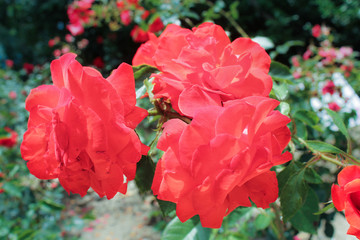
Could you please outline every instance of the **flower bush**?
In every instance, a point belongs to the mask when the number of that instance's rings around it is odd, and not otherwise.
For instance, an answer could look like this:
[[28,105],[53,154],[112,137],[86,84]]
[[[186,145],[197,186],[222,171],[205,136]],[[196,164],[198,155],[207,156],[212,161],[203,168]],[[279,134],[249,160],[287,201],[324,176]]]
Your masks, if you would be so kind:
[[[179,239],[191,236],[200,239],[297,239],[299,233],[334,235],[333,217],[345,208],[345,216],[351,226],[347,234],[358,236],[356,192],[359,142],[356,138],[357,113],[354,98],[349,98],[348,90],[352,89],[354,97],[358,91],[357,51],[349,46],[336,46],[336,37],[326,25],[300,26],[310,31],[303,36],[313,36],[307,49],[302,49],[300,41],[290,41],[278,46],[279,40],[258,36],[251,39],[241,26],[243,19],[236,15],[247,3],[216,1],[175,2],[137,1],[108,1],[76,0],[68,6],[69,23],[62,34],[45,36],[48,47],[56,59],[51,64],[42,66],[6,57],[0,59],[5,69],[0,75],[5,86],[11,86],[11,79],[21,78],[25,89],[0,87],[0,150],[6,158],[0,161],[0,201],[7,203],[0,210],[0,237],[9,233],[16,238],[24,238],[18,230],[44,223],[30,211],[44,218],[55,211],[57,215],[50,224],[57,225],[62,213],[64,198],[58,183],[70,194],[92,195],[90,187],[101,197],[113,198],[118,192],[125,194],[128,181],[134,180],[141,193],[151,195],[163,214],[172,218],[163,230],[162,239]],[[19,178],[28,171],[40,179],[37,189]],[[25,233],[38,239],[50,236],[45,225],[44,231],[29,231]],[[24,218],[37,220],[18,223],[8,209],[19,209],[18,214]],[[277,61],[286,59],[295,51],[301,54],[290,57],[291,69]],[[35,207],[24,206],[20,201],[22,197],[31,200]],[[28,127],[25,132],[26,113],[20,103],[24,103],[29,114]],[[53,211],[42,211],[44,205],[49,206]],[[133,66],[120,62],[132,60]],[[207,11],[196,12],[206,6]],[[21,155],[17,146],[21,142]],[[337,175],[339,186],[334,184]],[[143,43],[135,54],[135,48]],[[56,229],[64,230],[60,224]],[[91,65],[99,70],[83,65]],[[266,21],[267,26],[274,26]]]

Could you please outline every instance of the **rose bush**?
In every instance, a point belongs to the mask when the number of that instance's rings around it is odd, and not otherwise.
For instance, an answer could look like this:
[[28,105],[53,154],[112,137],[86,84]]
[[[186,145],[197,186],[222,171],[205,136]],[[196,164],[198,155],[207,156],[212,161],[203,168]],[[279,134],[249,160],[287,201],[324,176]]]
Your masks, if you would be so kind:
[[27,165],[31,173],[41,179],[51,179],[58,178],[62,186],[69,192],[77,193],[84,197],[89,187],[93,188],[101,197],[106,195],[108,199],[112,198],[117,192],[126,193],[127,182],[135,178],[136,164],[143,154],[147,154],[147,147],[142,145],[134,129],[140,121],[146,117],[147,111],[136,106],[133,72],[130,65],[122,64],[106,79],[95,69],[83,66],[75,60],[76,54],[66,54],[59,59],[52,62],[51,67],[52,78],[54,85],[42,85],[32,90],[26,100],[26,108],[30,113],[28,124],[28,129],[24,135],[21,147],[22,158],[27,161]]
[[162,158],[157,164],[152,189],[159,199],[177,203],[176,213],[180,220],[184,222],[195,215],[199,215],[203,227],[219,228],[224,217],[239,206],[252,206],[249,198],[255,203],[257,207],[268,208],[270,203],[274,202],[278,196],[278,186],[275,172],[269,170],[274,166],[291,160],[292,156],[289,152],[281,153],[290,141],[290,131],[286,125],[291,120],[273,109],[280,103],[276,100],[264,97],[249,97],[241,100],[227,101],[223,107],[216,106],[206,107],[197,111],[191,123],[187,124],[179,119],[174,119],[165,123],[163,132],[159,140],[157,147],[165,152]]
[[333,184],[331,190],[333,202],[337,210],[341,211],[345,210],[345,216],[350,225],[350,227],[347,233],[355,236],[360,240],[360,166],[348,166],[341,171],[338,175],[338,185]]
[[192,30],[182,28],[176,25],[169,25],[158,38],[151,34],[150,41],[140,47],[133,60],[133,65],[148,64],[157,67],[161,73],[153,75],[155,85],[154,90],[155,98],[164,98],[170,100],[173,108],[180,113],[192,117],[198,109],[207,106],[221,106],[223,102],[250,96],[268,96],[272,87],[272,80],[268,74],[271,60],[269,56],[261,46],[247,38],[239,38],[231,42],[223,29],[218,25],[211,23],[204,23]]

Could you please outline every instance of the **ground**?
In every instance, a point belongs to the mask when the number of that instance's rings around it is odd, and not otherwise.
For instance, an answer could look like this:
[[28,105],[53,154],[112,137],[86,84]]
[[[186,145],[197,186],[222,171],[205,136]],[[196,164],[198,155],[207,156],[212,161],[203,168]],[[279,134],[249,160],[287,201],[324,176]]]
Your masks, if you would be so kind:
[[96,200],[89,203],[94,208],[93,213],[96,218],[94,221],[90,222],[88,226],[83,229],[83,233],[80,240],[91,240],[95,239],[102,240],[160,240],[160,232],[156,230],[153,226],[147,225],[149,224],[152,211],[156,211],[156,207],[152,204],[154,200],[152,196],[140,197],[133,182],[131,182],[128,187],[128,191],[126,195],[117,194],[113,199],[109,200],[105,198]]

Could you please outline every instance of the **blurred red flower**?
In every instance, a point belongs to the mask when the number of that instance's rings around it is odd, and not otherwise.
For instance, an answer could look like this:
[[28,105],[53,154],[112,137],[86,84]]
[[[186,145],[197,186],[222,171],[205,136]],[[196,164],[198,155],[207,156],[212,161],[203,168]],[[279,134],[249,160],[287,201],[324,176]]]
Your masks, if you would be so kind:
[[335,102],[332,102],[328,103],[329,110],[330,109],[334,111],[337,112],[341,110],[341,107]]
[[164,28],[164,25],[160,17],[157,17],[149,26],[149,31],[151,32],[155,32],[153,33],[160,31]]
[[131,31],[130,34],[134,42],[145,42],[149,39],[148,32],[147,32],[140,27],[141,26],[136,25]]
[[125,10],[120,13],[121,22],[126,26],[127,26],[131,23],[132,19],[131,13],[130,10]]
[[24,63],[23,66],[23,70],[24,68],[27,74],[31,74],[32,73],[34,69],[34,65],[29,63]]
[[333,82],[334,81],[327,81],[325,85],[322,90],[322,94],[324,94],[324,95],[328,93],[332,95],[334,94],[336,86],[335,85]]
[[9,132],[10,136],[0,136],[0,146],[4,146],[5,147],[10,148],[16,145],[17,144],[17,140],[18,136],[17,132],[16,132],[11,129],[7,127],[4,127],[4,129],[8,134]]
[[13,60],[7,59],[6,58],[5,63],[8,68],[12,68],[14,64]]
[[105,64],[102,58],[102,57],[99,56],[97,57],[93,60],[93,65],[100,69],[104,67]]
[[281,153],[290,141],[290,130],[286,125],[291,120],[279,112],[272,110],[280,103],[276,100],[265,97],[248,97],[243,99],[225,102],[224,107],[217,106],[205,107],[197,111],[189,125],[178,119],[170,120],[164,124],[164,129],[157,146],[161,150],[166,151],[157,164],[152,187],[153,192],[159,199],[173,202],[177,204],[176,212],[179,219],[183,222],[198,214],[203,227],[219,228],[224,217],[239,206],[251,206],[250,200],[255,203],[257,207],[268,208],[270,203],[274,202],[278,196],[278,186],[275,172],[269,170],[274,166],[290,161],[292,156],[289,152]]
[[332,186],[331,193],[334,205],[338,211],[343,211],[345,208],[345,216],[347,220],[350,225],[350,227],[347,233],[351,235],[355,235],[360,240],[360,166],[348,166],[341,171],[338,175],[338,185],[333,184]]
[[17,97],[17,95],[15,91],[10,91],[8,95],[9,98],[12,99],[16,99]]
[[21,153],[31,173],[41,179],[58,179],[67,192],[77,193],[84,197],[90,187],[102,197],[106,195],[108,199],[112,198],[117,192],[126,193],[127,182],[135,178],[136,165],[142,155],[149,149],[141,143],[134,129],[140,121],[146,117],[147,111],[136,106],[135,84],[131,65],[121,64],[106,80],[96,69],[81,66],[75,59],[76,54],[68,53],[51,63],[51,72],[54,85],[42,85],[32,90],[26,100],[26,108],[30,113],[28,128],[24,135],[21,147]]
[[320,37],[321,33],[321,26],[318,24],[316,24],[312,29],[312,36],[316,38]]

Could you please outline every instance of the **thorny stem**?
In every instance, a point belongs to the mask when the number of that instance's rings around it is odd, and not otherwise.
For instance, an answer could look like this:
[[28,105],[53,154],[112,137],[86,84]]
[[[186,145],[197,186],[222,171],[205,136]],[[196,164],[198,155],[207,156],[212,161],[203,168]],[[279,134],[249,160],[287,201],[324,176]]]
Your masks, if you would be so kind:
[[[338,158],[334,158],[330,156],[327,154],[322,153],[317,151],[313,151],[315,157],[318,157],[324,160],[335,164],[342,167],[346,167],[346,164],[344,164],[341,162],[336,159]],[[311,148],[308,145],[302,138],[296,137],[296,139],[302,143],[305,146],[309,149]]]
[[[229,22],[236,30],[239,34],[243,37],[249,38],[249,36],[244,30],[234,19],[229,13],[221,9],[219,12],[220,14],[226,18]],[[214,3],[210,1],[206,1],[206,4],[209,6],[214,7]]]
[[156,100],[154,104],[155,105],[155,109],[151,109],[148,111],[148,115],[151,116],[161,116],[165,118],[166,119],[159,120],[164,122],[169,119],[174,119],[176,118],[181,120],[188,124],[190,124],[192,120],[185,116],[183,116],[175,112],[172,112],[169,107],[170,106],[161,106],[164,105],[158,102]]
[[271,224],[276,235],[279,240],[286,240],[285,236],[284,235],[285,229],[284,231],[284,226],[282,222],[281,217],[279,206],[275,203],[271,203],[270,206],[273,210],[275,214],[275,225]]

